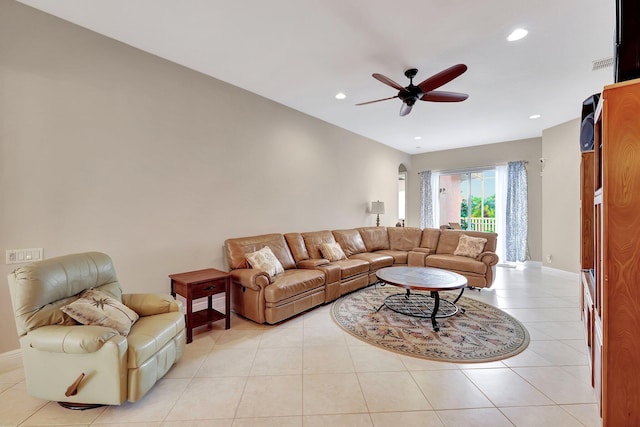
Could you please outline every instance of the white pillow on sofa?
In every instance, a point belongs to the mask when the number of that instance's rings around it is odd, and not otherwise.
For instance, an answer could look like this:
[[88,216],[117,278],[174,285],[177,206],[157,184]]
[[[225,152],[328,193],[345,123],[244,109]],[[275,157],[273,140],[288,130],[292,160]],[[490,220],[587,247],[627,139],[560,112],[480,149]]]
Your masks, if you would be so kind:
[[319,248],[321,253],[324,258],[332,262],[342,260],[347,258],[339,243],[325,243],[321,244]]
[[459,239],[458,245],[453,254],[466,257],[475,258],[483,252],[487,239],[483,238],[469,236],[462,234]]
[[255,269],[263,270],[272,277],[280,273],[284,273],[284,268],[280,262],[269,247],[267,246],[255,252],[247,253],[245,257],[250,266]]
[[67,305],[59,309],[78,322],[84,325],[96,325],[108,327],[115,329],[120,335],[127,336],[133,324],[139,317],[137,313],[107,294],[95,289],[87,289],[80,294],[78,299]]

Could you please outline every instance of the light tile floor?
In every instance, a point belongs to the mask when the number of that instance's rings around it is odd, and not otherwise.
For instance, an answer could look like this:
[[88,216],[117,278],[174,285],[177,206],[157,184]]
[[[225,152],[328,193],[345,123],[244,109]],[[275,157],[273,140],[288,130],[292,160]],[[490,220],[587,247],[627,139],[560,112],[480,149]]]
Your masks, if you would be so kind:
[[490,290],[464,292],[466,296],[479,299],[503,309],[522,321],[530,332],[532,342],[523,353],[503,361],[480,364],[457,364],[429,361],[401,355],[370,346],[344,332],[333,323],[328,304],[276,326],[259,325],[234,315],[231,330],[224,330],[220,321],[210,330],[199,328],[178,364],[138,403],[83,411],[71,411],[27,395],[22,369],[0,369],[0,426],[98,426],[253,427],[304,427],[327,426],[335,427],[464,426],[601,426],[590,376],[579,309],[578,279],[553,273],[535,266],[516,268],[497,268],[497,280]]

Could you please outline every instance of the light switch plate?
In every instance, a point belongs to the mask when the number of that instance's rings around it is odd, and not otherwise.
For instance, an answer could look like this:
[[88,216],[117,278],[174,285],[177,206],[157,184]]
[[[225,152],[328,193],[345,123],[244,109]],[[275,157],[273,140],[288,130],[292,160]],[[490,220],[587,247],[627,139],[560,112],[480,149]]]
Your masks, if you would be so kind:
[[39,261],[43,259],[43,248],[30,248],[28,249],[14,249],[6,250],[6,264],[28,263],[36,261]]

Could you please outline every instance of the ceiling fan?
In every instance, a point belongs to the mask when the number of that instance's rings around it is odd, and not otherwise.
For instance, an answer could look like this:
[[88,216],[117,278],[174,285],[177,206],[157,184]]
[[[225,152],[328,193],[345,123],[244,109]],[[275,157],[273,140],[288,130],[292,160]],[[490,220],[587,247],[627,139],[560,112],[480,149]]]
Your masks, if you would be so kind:
[[404,116],[408,114],[417,100],[437,102],[458,102],[463,101],[468,98],[468,94],[454,92],[440,91],[434,90],[436,89],[461,75],[467,70],[467,66],[463,64],[457,64],[446,69],[428,78],[417,85],[413,85],[413,78],[417,75],[418,69],[409,69],[404,72],[405,76],[410,79],[410,83],[407,87],[403,87],[387,77],[381,74],[375,73],[371,75],[381,82],[398,90],[399,91],[396,96],[360,103],[355,105],[364,105],[391,99],[398,98],[403,101],[399,116]]

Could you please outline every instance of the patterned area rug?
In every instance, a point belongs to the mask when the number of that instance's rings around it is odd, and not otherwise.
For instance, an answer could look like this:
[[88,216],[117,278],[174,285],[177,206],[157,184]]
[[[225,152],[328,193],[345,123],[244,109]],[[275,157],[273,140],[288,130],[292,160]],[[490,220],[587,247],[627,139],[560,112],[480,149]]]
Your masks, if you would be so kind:
[[[441,330],[434,333],[430,318],[417,318],[397,313],[384,306],[376,313],[387,295],[405,292],[404,290],[390,285],[382,286],[378,285],[368,287],[345,296],[334,302],[331,312],[335,322],[352,335],[368,343],[403,354],[426,359],[457,363],[476,363],[494,361],[511,357],[523,351],[529,345],[529,334],[523,325],[513,317],[498,308],[464,296],[456,304],[465,309],[450,317],[437,319]],[[454,300],[459,292],[440,292],[441,299]]]

